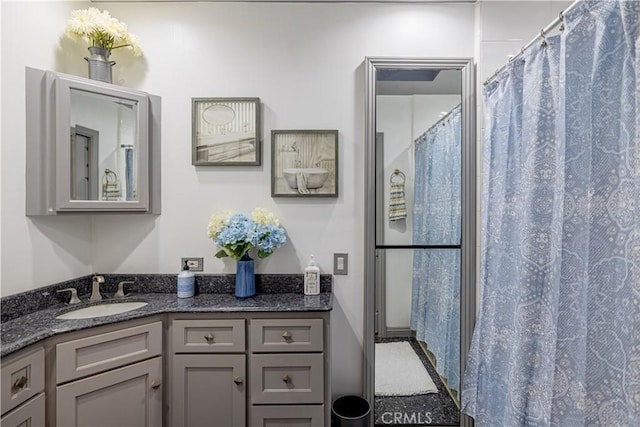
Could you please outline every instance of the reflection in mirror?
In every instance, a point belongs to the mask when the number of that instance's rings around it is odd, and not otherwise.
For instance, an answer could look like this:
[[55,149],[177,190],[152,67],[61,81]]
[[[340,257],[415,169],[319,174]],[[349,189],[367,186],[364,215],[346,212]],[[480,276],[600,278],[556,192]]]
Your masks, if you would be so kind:
[[454,65],[427,60],[396,64],[370,59],[372,71],[368,94],[371,117],[368,131],[368,167],[374,170],[368,175],[374,183],[372,187],[375,212],[367,221],[376,238],[366,246],[373,254],[373,260],[366,265],[373,283],[373,345],[369,344],[374,360],[372,385],[374,405],[374,423],[384,425],[462,425],[458,397],[461,373],[461,327],[463,276],[472,263],[463,268],[469,254],[462,247],[471,243],[468,224],[464,224],[463,211],[470,206],[462,192],[466,189],[464,165],[468,160],[463,145],[469,142],[468,97],[464,61]]
[[136,159],[137,143],[136,145],[138,105],[137,101],[71,88],[70,97],[71,105],[70,112],[71,200],[132,201],[137,200],[136,181],[137,176]]

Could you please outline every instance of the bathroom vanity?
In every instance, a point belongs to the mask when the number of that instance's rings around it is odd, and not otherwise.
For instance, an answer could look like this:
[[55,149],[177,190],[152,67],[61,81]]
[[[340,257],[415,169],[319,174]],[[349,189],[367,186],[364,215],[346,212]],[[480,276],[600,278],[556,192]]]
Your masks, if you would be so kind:
[[267,426],[275,422],[317,427],[323,426],[330,420],[330,312],[332,308],[332,296],[329,291],[310,298],[301,293],[258,294],[255,298],[240,301],[230,294],[200,294],[190,299],[177,299],[173,293],[142,293],[126,298],[146,302],[146,306],[124,313],[87,319],[61,320],[56,317],[73,309],[67,306],[59,306],[33,312],[2,324],[2,427],[18,426],[29,420],[34,425],[67,426],[99,425],[180,426]]

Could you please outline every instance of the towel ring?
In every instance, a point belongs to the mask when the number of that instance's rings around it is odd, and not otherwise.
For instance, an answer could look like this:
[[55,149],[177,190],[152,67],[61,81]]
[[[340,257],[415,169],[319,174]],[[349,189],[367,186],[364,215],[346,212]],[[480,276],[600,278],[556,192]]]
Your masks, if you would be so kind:
[[104,184],[112,184],[117,182],[118,178],[117,179],[117,174],[113,171],[107,168],[106,168],[104,172],[103,181]]
[[[390,183],[393,183],[404,184],[406,180],[406,177],[404,173],[398,169],[395,169],[391,175],[390,178]],[[398,180],[394,180],[395,178],[399,178],[399,182]]]

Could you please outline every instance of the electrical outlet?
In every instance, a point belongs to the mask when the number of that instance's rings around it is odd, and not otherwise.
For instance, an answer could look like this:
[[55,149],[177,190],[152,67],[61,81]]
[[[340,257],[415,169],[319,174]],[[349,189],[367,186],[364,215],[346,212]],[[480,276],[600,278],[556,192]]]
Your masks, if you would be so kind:
[[334,269],[333,275],[348,275],[348,253],[334,253]]
[[182,258],[181,259],[181,265],[180,269],[184,268],[185,261],[186,261],[190,271],[196,271],[194,272],[203,271],[203,258],[201,257],[184,257]]

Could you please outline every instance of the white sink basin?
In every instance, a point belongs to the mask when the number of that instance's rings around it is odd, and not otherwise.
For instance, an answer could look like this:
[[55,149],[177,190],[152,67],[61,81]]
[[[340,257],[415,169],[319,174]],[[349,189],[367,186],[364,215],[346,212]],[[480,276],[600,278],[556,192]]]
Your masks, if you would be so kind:
[[147,305],[149,303],[143,302],[121,302],[119,303],[112,303],[95,305],[79,309],[65,313],[56,317],[56,319],[66,320],[75,319],[82,319],[107,316],[131,311]]

